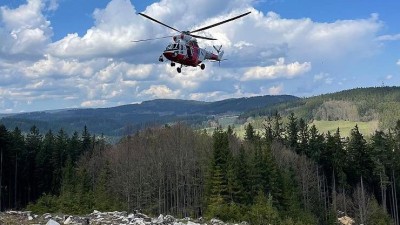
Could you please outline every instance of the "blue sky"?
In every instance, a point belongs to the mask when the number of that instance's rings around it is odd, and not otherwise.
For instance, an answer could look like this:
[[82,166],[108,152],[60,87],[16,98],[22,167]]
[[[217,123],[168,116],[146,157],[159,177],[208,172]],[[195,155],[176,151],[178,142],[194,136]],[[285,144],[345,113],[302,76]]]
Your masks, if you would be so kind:
[[[105,0],[7,0],[0,2],[0,113],[12,113],[63,108],[90,107],[106,107],[134,103],[157,98],[174,98],[213,101],[221,99],[271,94],[287,94],[305,97],[359,87],[382,86],[398,86],[400,82],[400,12],[400,1],[390,0],[382,2],[369,0],[339,0],[335,1],[295,0],[194,0],[190,1],[168,0],[153,1]],[[161,52],[171,40],[166,39],[144,43],[130,43],[134,40],[174,34],[169,30],[137,15],[138,11],[143,12],[181,30],[208,25],[248,11],[253,12],[245,18],[207,30],[201,34],[216,37],[217,41],[199,41],[200,45],[210,50],[213,44],[223,46],[227,60],[220,65],[208,62],[204,71],[197,68],[183,68],[183,73],[179,74],[166,63],[159,63],[157,59]]]

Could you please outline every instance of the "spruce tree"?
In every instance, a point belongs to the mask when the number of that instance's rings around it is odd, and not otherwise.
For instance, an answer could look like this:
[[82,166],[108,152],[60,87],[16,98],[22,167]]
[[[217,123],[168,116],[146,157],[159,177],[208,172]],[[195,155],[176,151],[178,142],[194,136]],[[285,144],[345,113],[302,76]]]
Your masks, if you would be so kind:
[[348,160],[347,169],[350,181],[354,186],[359,182],[361,175],[365,180],[369,181],[371,177],[371,172],[372,165],[371,156],[368,148],[367,143],[363,136],[359,131],[357,124],[351,131],[350,137],[348,142],[347,149],[349,157]]
[[288,122],[286,130],[287,130],[287,135],[286,140],[287,138],[287,144],[290,148],[298,153],[300,153],[300,152],[298,144],[298,133],[299,131],[297,122],[297,118],[295,117],[293,111],[289,116],[288,118],[289,122]]
[[303,118],[300,118],[299,121],[299,144],[297,152],[301,155],[306,153],[310,151],[308,149],[309,147],[308,143],[309,137],[309,133],[308,126],[307,124]]
[[36,166],[36,156],[41,149],[42,141],[42,136],[36,126],[32,126],[27,136],[26,141],[26,146],[25,151],[22,155],[25,164],[22,177],[23,176],[25,180],[24,184],[24,193],[27,198],[27,202],[32,202],[30,201],[36,200],[40,193],[38,193],[37,186],[36,171],[37,167]]
[[54,169],[52,161],[52,156],[54,153],[56,148],[55,144],[55,137],[50,129],[45,135],[40,149],[36,157],[36,162],[38,166],[36,173],[36,178],[38,182],[38,188],[40,193],[49,193],[53,191],[52,187],[53,173]]

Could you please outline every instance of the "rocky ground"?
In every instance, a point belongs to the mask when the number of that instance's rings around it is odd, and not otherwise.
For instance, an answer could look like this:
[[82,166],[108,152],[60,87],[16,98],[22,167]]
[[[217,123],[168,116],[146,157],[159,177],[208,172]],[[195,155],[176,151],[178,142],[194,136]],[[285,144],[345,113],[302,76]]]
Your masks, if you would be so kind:
[[[95,210],[93,213],[87,215],[79,216],[47,213],[42,215],[36,215],[28,211],[23,212],[19,211],[9,211],[0,213],[0,225],[60,225],[64,224],[77,225],[140,225],[230,225],[217,219],[213,219],[209,221],[205,221],[201,218],[193,220],[189,218],[181,219],[177,219],[169,215],[161,215],[157,218],[151,218],[144,214],[140,213],[133,213],[129,214],[125,212],[100,212]],[[246,225],[249,223],[243,222],[236,225]]]

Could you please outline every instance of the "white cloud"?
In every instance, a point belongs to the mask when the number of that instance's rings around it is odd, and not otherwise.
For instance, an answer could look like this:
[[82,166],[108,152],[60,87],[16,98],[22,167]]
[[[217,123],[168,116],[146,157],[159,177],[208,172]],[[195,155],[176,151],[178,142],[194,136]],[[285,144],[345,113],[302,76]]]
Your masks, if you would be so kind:
[[377,40],[382,41],[395,41],[400,40],[400,34],[397,34],[393,35],[383,35],[378,37]]
[[387,75],[386,78],[386,80],[389,80],[393,78],[393,75]]
[[334,79],[333,79],[329,73],[320,73],[315,75],[314,76],[314,82],[321,82],[321,81],[325,83],[326,84],[332,84]]
[[162,99],[169,98],[178,98],[180,94],[180,91],[178,90],[173,90],[168,87],[165,85],[151,85],[149,89],[143,91],[139,94],[146,96],[146,95],[155,98],[164,98]]
[[49,51],[54,55],[60,57],[76,57],[80,58],[103,57],[111,57],[132,52],[132,47],[136,45],[130,42],[131,40],[142,39],[142,34],[147,33],[146,28],[143,24],[144,20],[137,15],[134,8],[129,0],[113,0],[108,3],[105,9],[96,9],[93,14],[95,21],[95,26],[88,29],[85,35],[81,37],[76,33],[70,34],[49,46]]
[[280,85],[270,87],[268,90],[268,94],[273,95],[277,95],[282,94],[283,90],[283,84],[278,84]]
[[92,100],[88,101],[85,101],[81,103],[81,106],[84,107],[100,107],[106,105],[107,101],[106,103],[106,100]]
[[399,59],[396,64],[400,66],[400,59]]
[[297,62],[286,64],[284,58],[279,58],[275,65],[268,66],[264,67],[259,66],[248,69],[244,74],[242,81],[255,80],[274,79],[283,78],[293,78],[300,75],[305,73],[311,70],[311,63],[309,62],[301,63]]
[[42,11],[45,5],[39,0],[28,0],[26,4],[22,5],[15,9],[11,9],[4,6],[0,7],[0,15],[1,21],[4,27],[0,27],[0,41],[2,42],[0,52],[6,55],[38,56],[42,55],[46,46],[50,43],[52,34],[52,29],[50,26],[50,22],[43,16]]

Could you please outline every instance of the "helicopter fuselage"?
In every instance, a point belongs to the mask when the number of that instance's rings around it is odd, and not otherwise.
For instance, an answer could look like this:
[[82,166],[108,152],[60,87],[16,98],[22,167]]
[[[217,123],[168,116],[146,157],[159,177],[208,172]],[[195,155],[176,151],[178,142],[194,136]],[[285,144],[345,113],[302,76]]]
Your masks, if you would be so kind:
[[[197,43],[196,39],[193,38],[187,35],[181,34],[183,35],[178,35],[173,37],[174,43],[169,44],[166,48],[163,53],[160,57],[160,61],[164,61],[163,58],[164,57],[171,62],[171,66],[175,66],[175,63],[181,64],[181,66],[190,66],[195,67],[199,66],[203,69],[205,68],[205,64],[200,64],[205,60],[220,61],[222,57],[223,51],[218,55],[199,47]],[[180,71],[180,69],[177,70]]]

